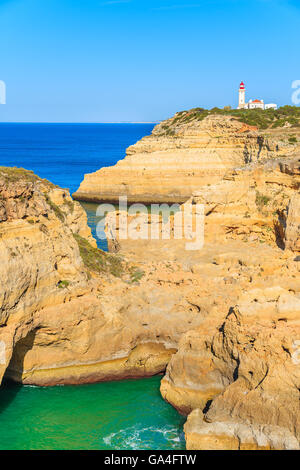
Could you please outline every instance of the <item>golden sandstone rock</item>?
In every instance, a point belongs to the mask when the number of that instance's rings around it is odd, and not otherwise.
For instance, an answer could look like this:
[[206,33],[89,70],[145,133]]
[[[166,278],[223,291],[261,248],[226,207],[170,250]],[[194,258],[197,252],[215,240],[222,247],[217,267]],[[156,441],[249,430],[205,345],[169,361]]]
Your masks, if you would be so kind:
[[[265,289],[255,289],[242,295],[236,307],[230,310],[220,330],[213,336],[209,358],[213,366],[209,367],[224,385],[223,391],[215,394],[215,382],[212,377],[205,385],[212,391],[212,402],[203,416],[201,412],[193,413],[185,428],[188,448],[210,448],[214,447],[226,449],[254,449],[258,448],[289,449],[299,449],[300,424],[299,393],[300,378],[299,359],[300,347],[299,334],[300,295],[284,290],[278,286]],[[198,365],[198,373],[202,373],[202,365]],[[203,382],[201,374],[197,382]]]
[[176,348],[180,337],[190,326],[199,324],[200,319],[184,298],[183,292],[178,292],[171,296],[169,286],[159,286],[153,291],[153,281],[138,283],[135,278],[139,274],[134,266],[94,248],[95,243],[86,222],[86,214],[78,203],[72,201],[66,190],[59,189],[29,172],[0,168],[0,276],[1,280],[0,295],[1,308],[0,319],[0,380],[4,376],[27,384],[52,385],[63,383],[83,383],[132,377],[142,377],[163,372]]
[[209,422],[205,421],[203,414],[198,408],[190,414],[184,427],[186,436],[187,446],[188,450],[275,450],[299,450],[299,444],[296,438],[287,429],[283,429],[278,426],[266,425],[247,425],[240,423]]
[[210,115],[201,121],[192,121],[185,124],[176,122],[176,116],[157,125],[150,136],[145,137],[135,144],[127,149],[127,156],[112,167],[104,168],[86,176],[73,197],[78,200],[104,202],[102,201],[115,202],[119,200],[119,196],[127,196],[129,202],[177,202],[182,203],[186,201],[194,191],[206,184],[213,184],[220,180],[228,169],[262,158],[281,153],[280,145],[259,136],[258,132],[229,116]]

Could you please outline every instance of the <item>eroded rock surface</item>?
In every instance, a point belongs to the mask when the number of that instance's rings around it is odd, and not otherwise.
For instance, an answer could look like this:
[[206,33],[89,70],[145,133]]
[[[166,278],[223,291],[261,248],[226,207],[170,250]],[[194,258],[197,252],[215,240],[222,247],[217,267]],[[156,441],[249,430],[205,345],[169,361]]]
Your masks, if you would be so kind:
[[[299,285],[296,292],[276,286],[262,289],[254,289],[242,294],[236,306],[230,309],[224,322],[212,336],[206,348],[206,363],[208,367],[203,372],[203,363],[193,344],[186,360],[195,353],[197,357],[191,364],[194,373],[198,373],[197,384],[205,384],[207,396],[202,401],[199,395],[197,404],[190,401],[192,411],[185,429],[188,449],[200,448],[251,449],[261,448],[282,449],[299,449],[300,425],[299,391],[300,379],[299,359],[300,347],[300,329],[299,325],[300,303]],[[202,332],[199,328],[194,334],[196,345],[201,340]],[[176,363],[180,358],[173,357],[173,375]],[[207,397],[211,400],[204,407]]]
[[[255,163],[226,173],[221,181],[215,184],[204,186],[188,200],[188,204],[205,204],[205,245],[200,251],[186,251],[185,240],[123,240],[118,238],[118,225],[115,232],[118,251],[134,258],[145,271],[150,270],[149,257],[152,261],[152,278],[161,284],[177,285],[181,291],[189,285],[193,286],[194,302],[202,316],[200,325],[181,336],[177,353],[172,356],[161,384],[161,395],[180,412],[189,416],[185,428],[187,449],[299,449],[300,415],[300,371],[299,366],[300,326],[299,197],[299,162],[297,157],[290,160],[283,159]],[[146,227],[150,226],[150,217],[146,213],[140,223]],[[163,260],[170,268],[160,270]],[[171,216],[171,234],[174,229],[174,221]],[[128,221],[132,221],[135,216],[129,216]]]
[[278,426],[268,425],[248,425],[241,423],[226,423],[217,421],[212,423],[206,421],[201,410],[197,409],[190,414],[184,427],[186,436],[187,449],[192,450],[300,450],[298,441],[291,432]]
[[157,125],[150,136],[145,137],[135,144],[127,149],[127,156],[113,167],[103,168],[94,173],[86,175],[79,188],[73,196],[76,200],[119,202],[119,196],[127,195],[129,202],[176,202],[183,203],[190,197],[195,190],[208,183],[213,184],[220,180],[226,171],[231,168],[289,151],[282,144],[261,136],[256,129],[246,125],[229,116],[211,115],[200,121],[193,120],[182,123],[176,116]]

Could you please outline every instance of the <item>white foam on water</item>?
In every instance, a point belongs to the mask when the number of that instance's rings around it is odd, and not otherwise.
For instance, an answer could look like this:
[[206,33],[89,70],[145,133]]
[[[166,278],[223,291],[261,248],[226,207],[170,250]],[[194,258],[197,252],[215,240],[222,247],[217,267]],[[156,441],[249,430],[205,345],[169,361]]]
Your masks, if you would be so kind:
[[[144,449],[150,447],[149,436],[145,435],[147,433],[162,434],[166,442],[165,443],[171,442],[175,443],[179,443],[181,441],[180,436],[183,433],[178,431],[175,427],[171,427],[160,429],[156,429],[152,427],[137,428],[133,426],[108,435],[103,438],[104,443],[108,446],[113,446],[114,449],[118,450],[126,448],[127,449]],[[153,439],[150,440],[153,442]]]

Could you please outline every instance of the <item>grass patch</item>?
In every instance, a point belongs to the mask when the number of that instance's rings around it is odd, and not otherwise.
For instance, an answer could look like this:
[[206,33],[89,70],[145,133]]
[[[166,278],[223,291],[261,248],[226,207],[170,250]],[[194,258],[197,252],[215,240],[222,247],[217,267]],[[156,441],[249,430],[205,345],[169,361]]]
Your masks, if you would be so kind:
[[63,288],[67,288],[69,286],[70,282],[66,280],[62,280],[58,282],[57,287],[61,289]]
[[136,268],[137,267],[131,267],[129,271],[132,284],[140,281],[144,275],[145,274],[144,271],[141,270]]
[[45,198],[47,203],[54,212],[57,218],[63,222],[65,221],[65,216],[62,210],[54,203],[52,201],[47,193],[44,193]]
[[68,200],[66,199],[64,203],[65,204],[67,205],[71,213],[72,214],[74,210],[74,201],[70,200]]
[[258,208],[263,208],[261,207],[266,206],[271,199],[271,198],[267,196],[262,194],[257,191],[256,194],[256,204]]
[[111,255],[97,248],[95,248],[85,239],[77,234],[73,234],[79,248],[80,254],[85,265],[89,271],[100,273],[106,272],[111,274],[117,277],[121,277],[124,272],[124,267],[122,261],[119,257],[115,255]]

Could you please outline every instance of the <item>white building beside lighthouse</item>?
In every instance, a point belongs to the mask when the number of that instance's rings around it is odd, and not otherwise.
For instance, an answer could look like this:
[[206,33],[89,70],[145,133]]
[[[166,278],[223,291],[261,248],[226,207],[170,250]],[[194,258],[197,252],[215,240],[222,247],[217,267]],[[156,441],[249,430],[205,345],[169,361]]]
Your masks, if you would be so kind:
[[247,103],[246,104],[245,95],[245,85],[242,81],[240,84],[239,93],[239,104],[237,109],[263,109],[261,110],[270,109],[277,109],[277,105],[272,103],[268,104],[264,104],[264,100],[260,100],[256,99],[255,100],[251,100]]

